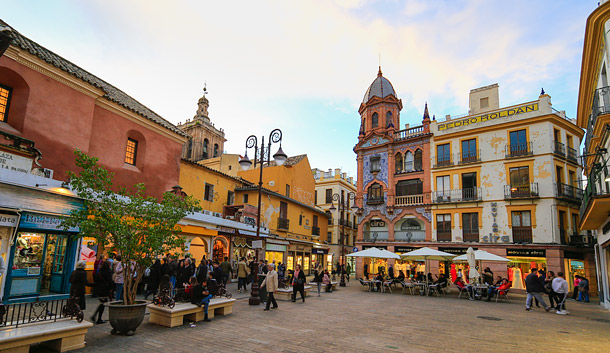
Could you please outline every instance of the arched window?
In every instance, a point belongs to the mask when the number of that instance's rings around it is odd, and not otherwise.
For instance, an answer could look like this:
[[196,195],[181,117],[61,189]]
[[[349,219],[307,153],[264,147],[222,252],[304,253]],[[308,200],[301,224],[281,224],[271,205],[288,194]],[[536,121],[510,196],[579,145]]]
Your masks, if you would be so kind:
[[390,125],[392,122],[392,112],[390,111],[389,110],[386,114],[386,127],[390,126]]
[[368,198],[367,203],[371,204],[372,203],[383,203],[384,199],[383,194],[383,190],[381,185],[377,183],[374,183],[369,187],[368,192]]
[[422,151],[419,149],[417,149],[415,153],[414,164],[414,169],[417,170],[423,170],[422,159]]
[[409,151],[405,154],[405,166],[404,170],[407,172],[413,171],[413,153]]
[[402,172],[403,168],[403,160],[402,155],[400,152],[396,154],[395,159],[395,173],[399,173]]
[[213,155],[214,159],[216,157],[218,157],[218,152],[219,154],[218,149],[219,148],[218,144],[214,144],[214,148]]
[[203,159],[207,159],[208,157],[208,147],[209,143],[208,139],[204,139],[203,148]]
[[375,113],[373,113],[372,118],[372,127],[373,129],[378,127],[378,115],[375,111]]

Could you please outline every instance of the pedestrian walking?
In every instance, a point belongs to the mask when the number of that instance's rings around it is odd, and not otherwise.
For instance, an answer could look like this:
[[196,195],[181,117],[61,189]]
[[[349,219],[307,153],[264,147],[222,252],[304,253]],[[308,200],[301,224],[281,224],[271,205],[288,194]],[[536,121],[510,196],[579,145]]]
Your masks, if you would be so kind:
[[323,277],[324,273],[321,265],[318,265],[316,269],[315,268],[314,280],[313,280],[317,285],[318,297],[320,297],[320,295]]
[[574,282],[573,281],[574,286],[572,298],[570,299],[575,300],[577,300],[578,299],[579,285],[581,278],[579,275],[575,275]]
[[558,309],[555,304],[558,304],[557,294],[556,293],[553,289],[552,284],[553,281],[556,277],[553,271],[549,271],[546,273],[545,286],[545,291],[549,297],[549,300],[551,308]]
[[76,302],[79,306],[81,310],[86,310],[85,293],[86,286],[94,287],[94,284],[87,281],[87,274],[85,270],[86,265],[86,261],[78,261],[76,265],[76,269],[72,273],[70,277],[69,281],[71,285],[70,290],[70,295]]
[[301,295],[302,301],[305,302],[304,283],[305,285],[306,278],[304,273],[301,269],[300,265],[297,264],[295,269],[293,278],[292,282],[293,290],[292,298],[292,302],[296,302],[296,295],[298,291]]
[[267,274],[265,278],[261,284],[261,288],[265,288],[267,293],[267,299],[266,306],[264,310],[267,311],[270,309],[270,305],[273,304],[273,310],[279,307],[274,297],[274,293],[277,288],[278,290],[278,275],[274,268],[273,264],[268,264],[268,270]]
[[525,280],[527,296],[526,303],[526,310],[529,311],[531,310],[532,301],[534,297],[541,303],[547,312],[551,310],[542,297],[540,293],[544,292],[544,287],[543,283],[539,277],[537,268],[532,268],[531,273],[527,276]]
[[[92,322],[96,324],[102,324],[106,322],[102,318],[105,307],[106,302],[110,301],[111,294],[111,290],[113,285],[111,263],[108,261],[104,261],[101,265],[99,271],[93,276],[95,287],[96,293],[98,294],[98,298],[99,304],[95,311],[91,317]],[[98,316],[96,320],[96,315]]]
[[144,296],[145,301],[152,293],[153,297],[157,293],[160,282],[162,276],[161,263],[158,258],[150,268],[150,272],[148,278],[148,284],[146,292]]
[[249,272],[249,269],[247,265],[244,257],[242,257],[239,262],[238,265],[237,273],[238,279],[238,289],[241,294],[242,291],[242,287],[244,291],[247,291],[246,283]]
[[352,268],[349,262],[346,267],[346,273],[347,281],[349,282],[352,270]]
[[122,261],[121,255],[117,255],[115,262],[115,266],[114,270],[113,279],[115,286],[115,300],[121,300],[123,296],[124,274],[124,266],[121,261]]
[[229,257],[225,256],[223,261],[220,263],[220,267],[222,271],[222,281],[226,288],[227,281],[228,283],[229,278],[231,278],[233,274],[233,270],[229,262],[228,263],[228,258]]
[[590,302],[589,297],[589,282],[586,278],[581,276],[580,279],[581,279],[578,285],[578,289],[579,293],[578,297],[578,301],[583,301],[588,303]]
[[556,296],[557,304],[557,310],[556,314],[565,315],[569,313],[566,309],[565,304],[567,297],[569,289],[568,288],[568,284],[564,277],[564,272],[558,272],[556,277],[553,279],[552,284],[553,290]]

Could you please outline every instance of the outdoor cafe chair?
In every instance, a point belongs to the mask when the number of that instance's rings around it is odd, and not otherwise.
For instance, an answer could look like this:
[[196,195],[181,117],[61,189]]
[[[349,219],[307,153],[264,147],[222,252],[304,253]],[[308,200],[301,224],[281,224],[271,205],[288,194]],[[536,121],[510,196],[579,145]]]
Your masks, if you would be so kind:
[[429,296],[432,292],[433,293],[438,297],[440,297],[440,285],[438,284],[429,284],[428,287],[428,294]]
[[464,292],[469,299],[470,297],[470,292],[468,290],[467,286],[461,288],[459,287],[457,287],[459,291],[459,294],[458,299],[461,298],[461,297]]
[[401,282],[400,282],[403,288],[402,292],[403,294],[405,293],[405,289],[407,289],[409,290],[411,295],[413,295],[414,294],[413,289],[414,286],[413,283]]
[[505,300],[506,302],[510,302],[508,296],[509,290],[511,289],[505,289],[507,290],[496,291],[495,296],[495,300],[497,303],[499,299]]
[[390,293],[392,293],[391,284],[392,286],[393,281],[384,281],[382,284],[382,292],[385,292],[387,287],[387,291],[388,289]]
[[367,280],[360,278],[359,281],[361,285],[361,289],[363,290],[370,291],[370,284],[371,282]]

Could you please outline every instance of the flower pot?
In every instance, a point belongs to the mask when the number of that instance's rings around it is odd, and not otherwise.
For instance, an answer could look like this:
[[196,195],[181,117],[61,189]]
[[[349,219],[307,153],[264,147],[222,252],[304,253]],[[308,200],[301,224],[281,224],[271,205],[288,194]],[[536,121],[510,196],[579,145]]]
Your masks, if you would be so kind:
[[143,321],[146,310],[146,306],[150,301],[136,300],[136,303],[131,305],[123,305],[123,301],[116,301],[105,303],[109,310],[109,321],[112,327],[111,334],[125,334],[129,336],[133,335],[135,331]]

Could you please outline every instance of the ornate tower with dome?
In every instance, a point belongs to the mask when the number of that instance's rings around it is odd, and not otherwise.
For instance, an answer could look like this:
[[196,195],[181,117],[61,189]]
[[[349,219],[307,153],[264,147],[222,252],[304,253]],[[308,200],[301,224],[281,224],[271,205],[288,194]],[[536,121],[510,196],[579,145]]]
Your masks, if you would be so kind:
[[[357,180],[357,201],[359,217],[356,246],[361,250],[371,247],[383,248],[398,253],[407,252],[431,242],[431,214],[425,205],[430,204],[430,140],[433,136],[430,132],[430,115],[425,104],[421,124],[418,117],[416,125],[406,124],[401,126],[400,115],[403,105],[392,85],[379,68],[378,74],[366,91],[362,102],[358,110],[361,120],[358,142],[354,148],[357,158],[358,175]],[[369,274],[376,273],[381,265],[385,270],[392,265],[397,275],[399,269],[409,270],[407,264],[397,263],[392,260],[366,260],[357,257],[356,268],[357,276],[362,276],[365,266]]]
[[209,102],[206,96],[208,88],[204,88],[204,94],[199,100],[196,114],[192,120],[187,120],[182,124],[178,123],[177,127],[189,135],[190,139],[183,145],[182,154],[182,158],[196,162],[202,160],[219,157],[223,153],[225,138],[224,130],[216,128],[210,120],[208,112]]

